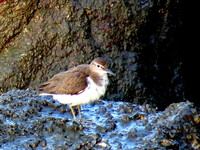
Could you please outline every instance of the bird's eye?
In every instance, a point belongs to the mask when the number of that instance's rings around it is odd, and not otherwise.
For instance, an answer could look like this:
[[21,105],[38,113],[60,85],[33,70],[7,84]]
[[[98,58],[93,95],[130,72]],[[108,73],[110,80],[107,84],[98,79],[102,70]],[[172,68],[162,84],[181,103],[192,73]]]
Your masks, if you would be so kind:
[[100,68],[100,65],[98,63],[97,67]]

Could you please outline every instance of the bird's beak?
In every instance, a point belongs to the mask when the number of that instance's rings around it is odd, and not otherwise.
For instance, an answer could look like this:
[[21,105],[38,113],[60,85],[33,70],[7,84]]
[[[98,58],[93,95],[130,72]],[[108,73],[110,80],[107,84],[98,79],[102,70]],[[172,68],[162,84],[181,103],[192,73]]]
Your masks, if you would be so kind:
[[114,76],[115,76],[115,73],[114,73],[110,70],[107,68],[105,68],[105,71],[110,74]]

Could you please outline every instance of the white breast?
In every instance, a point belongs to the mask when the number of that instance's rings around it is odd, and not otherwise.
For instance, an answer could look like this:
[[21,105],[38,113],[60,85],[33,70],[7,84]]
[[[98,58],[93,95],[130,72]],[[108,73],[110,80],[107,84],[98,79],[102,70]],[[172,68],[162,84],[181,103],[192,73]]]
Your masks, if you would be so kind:
[[94,101],[98,99],[105,94],[108,83],[108,78],[106,73],[102,78],[102,86],[98,86],[89,76],[87,79],[88,85],[87,87],[82,93],[74,95],[58,94],[51,94],[43,93],[39,95],[52,95],[54,99],[58,100],[59,102],[64,104],[68,104],[72,106],[80,105],[88,103]]

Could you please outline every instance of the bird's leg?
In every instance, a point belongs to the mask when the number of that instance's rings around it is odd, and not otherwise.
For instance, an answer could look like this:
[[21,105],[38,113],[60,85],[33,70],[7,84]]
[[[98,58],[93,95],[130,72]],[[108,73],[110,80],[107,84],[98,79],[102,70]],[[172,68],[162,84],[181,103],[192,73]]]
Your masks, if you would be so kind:
[[73,109],[73,106],[69,106],[71,110],[73,117],[74,121],[76,121],[75,113]]
[[80,105],[77,105],[79,116],[80,120],[82,120],[81,107]]
[[79,105],[77,105],[79,116],[81,122],[92,123],[94,123],[92,121],[88,120],[83,120],[82,117],[81,110],[81,106]]

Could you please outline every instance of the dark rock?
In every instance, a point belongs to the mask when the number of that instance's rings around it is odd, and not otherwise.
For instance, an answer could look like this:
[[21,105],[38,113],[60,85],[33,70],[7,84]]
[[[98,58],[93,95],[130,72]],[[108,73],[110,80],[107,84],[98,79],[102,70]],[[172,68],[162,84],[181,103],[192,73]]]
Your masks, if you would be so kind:
[[[25,1],[20,0],[12,1],[3,1],[0,1],[0,20],[1,24],[0,45],[0,92],[4,92],[12,89],[18,89],[35,88],[40,83],[47,80],[55,74],[59,72],[82,63],[88,63],[94,58],[98,56],[105,57],[110,63],[109,67],[118,75],[112,78],[106,96],[103,98],[114,100],[122,100],[137,103],[149,103],[164,109],[167,106],[172,102],[178,102],[184,98],[185,89],[191,90],[187,88],[191,86],[188,78],[184,76],[183,72],[190,72],[193,60],[187,63],[188,58],[183,60],[182,48],[183,49],[188,40],[184,31],[191,32],[192,24],[188,29],[186,25],[187,20],[185,12],[189,13],[188,7],[191,3],[184,0],[173,0],[157,1],[153,0],[133,1],[126,1],[122,0],[118,1],[84,0],[80,1],[69,0],[55,1],[33,1],[29,0]],[[192,56],[195,56],[196,52],[194,50]],[[185,63],[189,66],[184,68]],[[190,42],[187,47],[190,49]],[[189,54],[185,54],[186,58]]]
[[[71,113],[66,105],[66,111],[61,111],[59,107],[65,108],[50,96],[38,97],[36,91],[24,90],[13,90],[0,95],[0,150],[15,149],[67,149],[71,150],[76,149],[92,149],[97,150],[119,149],[133,149],[137,150],[142,149],[178,149],[182,150],[187,149],[199,149],[200,147],[199,136],[199,109],[195,108],[192,103],[188,102],[174,103],[169,106],[163,111],[157,111],[148,105],[141,106],[132,104],[127,102],[122,102],[106,101],[100,100],[93,103],[82,106],[82,111],[83,119],[90,119],[90,122],[73,122]],[[103,107],[108,108],[105,110],[108,115],[99,112]],[[128,110],[130,109],[133,111],[120,111],[123,110]]]

